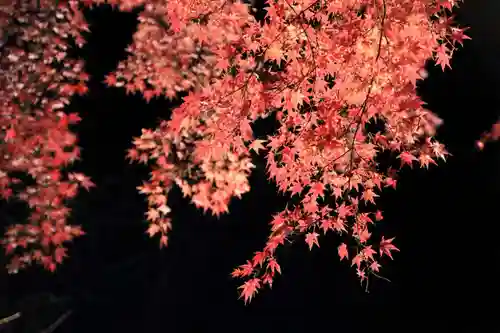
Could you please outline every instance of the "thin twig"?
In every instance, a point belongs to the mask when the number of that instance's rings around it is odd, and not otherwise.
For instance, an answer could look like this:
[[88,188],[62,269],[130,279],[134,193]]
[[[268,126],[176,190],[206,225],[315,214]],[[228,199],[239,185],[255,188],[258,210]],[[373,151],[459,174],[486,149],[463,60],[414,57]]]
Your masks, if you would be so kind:
[[17,312],[7,317],[0,319],[0,325],[3,325],[8,323],[12,321],[21,317],[21,312]]
[[384,280],[388,282],[391,282],[389,279],[384,277],[377,274],[372,271],[373,272],[369,273],[380,279]]
[[48,327],[40,332],[41,333],[51,333],[59,326],[71,315],[73,311],[70,309],[64,313],[53,323]]

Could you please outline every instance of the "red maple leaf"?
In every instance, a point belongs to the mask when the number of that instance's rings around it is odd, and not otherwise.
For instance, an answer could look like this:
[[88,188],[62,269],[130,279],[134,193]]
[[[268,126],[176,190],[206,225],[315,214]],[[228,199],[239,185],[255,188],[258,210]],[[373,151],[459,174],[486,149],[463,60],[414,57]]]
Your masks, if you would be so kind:
[[313,199],[313,200],[318,197],[318,196],[323,197],[324,193],[324,188],[325,190],[324,184],[319,182],[316,182],[311,185],[310,192]]
[[391,251],[400,251],[397,247],[392,244],[392,240],[393,242],[394,238],[392,238],[385,240],[383,236],[382,239],[379,245],[379,250],[381,257],[384,253],[385,254],[391,258],[392,259],[393,259],[392,256]]
[[256,252],[252,260],[252,265],[254,266],[258,266],[262,267],[263,264],[266,259],[267,256],[265,252],[263,251],[260,251]]
[[107,86],[111,87],[115,86],[117,82],[117,78],[115,74],[111,73],[109,75],[108,73],[105,77],[104,84],[105,82]]
[[14,128],[13,127],[9,127],[5,132],[4,141],[8,141],[15,138],[16,136],[16,132]]
[[463,46],[463,41],[468,39],[468,40],[472,39],[470,37],[464,34],[464,31],[468,30],[468,28],[462,29],[457,28],[453,27],[452,30],[451,38],[458,43]]
[[270,269],[272,273],[277,272],[280,274],[281,274],[281,270],[280,266],[274,258],[271,258],[268,263],[268,269]]
[[412,162],[416,160],[416,157],[410,153],[408,152],[403,152],[397,157],[401,159],[401,167],[402,167],[406,164],[408,164],[411,168],[412,166]]
[[377,261],[373,261],[370,265],[369,268],[374,272],[378,272],[380,267],[382,267],[378,263]]
[[373,254],[374,254],[377,252],[373,250],[371,244],[370,246],[366,246],[362,251],[364,257],[369,259],[373,261],[374,259]]
[[347,245],[344,243],[342,243],[338,248],[338,254],[340,258],[340,260],[343,260],[344,258],[348,259],[348,254]]
[[243,297],[245,304],[247,304],[253,297],[258,291],[258,290],[261,286],[261,282],[260,279],[256,278],[252,278],[244,283],[243,285],[238,288],[242,290],[239,298]]
[[318,238],[319,234],[315,232],[310,232],[312,233],[307,233],[305,237],[305,240],[308,245],[310,250],[312,250],[312,247],[315,245],[319,247]]
[[449,52],[445,44],[440,44],[436,51],[436,65],[440,65],[443,71],[444,71],[446,67],[447,67],[451,68],[450,61],[450,57],[448,52]]

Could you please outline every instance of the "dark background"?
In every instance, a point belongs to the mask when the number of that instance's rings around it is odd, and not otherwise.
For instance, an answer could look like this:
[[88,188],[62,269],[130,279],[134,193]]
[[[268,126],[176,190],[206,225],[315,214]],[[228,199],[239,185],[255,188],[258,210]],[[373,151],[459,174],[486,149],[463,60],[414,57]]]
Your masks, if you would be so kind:
[[[104,5],[86,12],[92,30],[82,54],[91,77],[89,94],[74,99],[68,110],[80,113],[83,120],[77,129],[82,147],[82,161],[75,167],[90,176],[97,186],[88,193],[82,193],[74,203],[73,222],[83,225],[87,235],[70,244],[70,256],[54,275],[35,267],[11,277],[0,271],[0,317],[21,311],[22,317],[0,328],[0,332],[41,332],[69,309],[73,313],[53,332],[177,332],[256,331],[303,332],[321,330],[349,332],[364,329],[406,331],[410,328],[447,331],[454,326],[477,332],[498,331],[498,248],[499,145],[493,142],[481,153],[475,149],[474,142],[499,116],[497,105],[500,98],[500,26],[496,18],[500,8],[499,1],[468,0],[457,13],[459,24],[472,27],[467,33],[473,39],[454,55],[452,70],[443,71],[429,63],[430,77],[421,84],[419,92],[429,108],[445,120],[437,135],[453,155],[438,168],[404,170],[396,191],[385,191],[379,202],[386,218],[379,228],[388,236],[395,236],[401,252],[395,254],[395,261],[383,261],[383,275],[393,281],[371,280],[369,293],[365,293],[349,264],[339,262],[336,251],[339,241],[334,235],[321,238],[320,247],[310,252],[302,241],[278,252],[284,275],[277,278],[272,290],[264,289],[249,306],[239,300],[236,288],[239,282],[230,278],[231,269],[243,263],[264,246],[271,214],[281,210],[287,198],[276,194],[275,184],[266,180],[263,160],[256,160],[257,168],[251,176],[252,191],[230,205],[230,214],[217,219],[204,215],[176,192],[170,199],[174,220],[168,248],[160,251],[156,240],[148,239],[144,220],[145,198],[134,188],[147,178],[147,167],[127,163],[124,158],[133,136],[139,136],[141,128],[152,128],[177,104],[154,98],[148,105],[137,95],[127,96],[122,89],[106,88],[102,81],[126,55],[124,49],[130,42],[137,23],[135,13],[120,13]],[[15,208],[2,208],[2,223],[17,219]],[[268,125],[256,125],[256,132],[263,135]]]

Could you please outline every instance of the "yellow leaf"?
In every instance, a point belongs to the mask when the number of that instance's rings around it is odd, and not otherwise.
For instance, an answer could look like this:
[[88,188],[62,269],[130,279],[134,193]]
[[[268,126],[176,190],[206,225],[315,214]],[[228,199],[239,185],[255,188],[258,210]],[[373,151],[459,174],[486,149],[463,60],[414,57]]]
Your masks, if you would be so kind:
[[268,140],[262,140],[259,139],[255,140],[250,144],[249,149],[254,151],[257,154],[259,154],[259,150],[264,150],[266,149],[264,145],[263,144]]
[[266,61],[267,60],[275,60],[279,62],[283,56],[282,51],[279,45],[275,43],[273,43],[268,49],[265,54]]

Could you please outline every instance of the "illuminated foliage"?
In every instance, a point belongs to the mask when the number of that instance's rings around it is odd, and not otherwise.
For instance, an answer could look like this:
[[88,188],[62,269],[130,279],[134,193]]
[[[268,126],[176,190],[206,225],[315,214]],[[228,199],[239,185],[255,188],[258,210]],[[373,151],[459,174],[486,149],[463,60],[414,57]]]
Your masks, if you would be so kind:
[[[241,287],[241,295],[247,303],[261,287],[271,285],[276,273],[282,273],[275,252],[284,242],[302,237],[310,248],[320,245],[318,235],[330,231],[347,236],[353,246],[342,242],[338,249],[340,260],[349,260],[362,283],[378,273],[380,257],[398,251],[391,238],[373,239],[370,231],[383,217],[375,204],[384,186],[396,188],[398,170],[383,168],[376,162],[377,153],[388,152],[400,160],[400,167],[427,167],[447,157],[446,149],[433,138],[441,120],[424,107],[415,90],[417,81],[428,76],[423,66],[430,57],[445,71],[457,45],[468,39],[463,29],[452,25],[451,9],[458,3],[452,0],[269,0],[264,22],[256,21],[248,5],[238,1],[220,0],[200,0],[152,1],[117,0],[108,2],[125,11],[141,6],[138,29],[128,50],[130,54],[105,81],[108,86],[125,87],[128,92],[141,92],[146,100],[162,95],[171,98],[181,91],[191,91],[180,106],[155,129],[143,129],[141,137],[135,138],[127,158],[151,166],[151,178],[138,188],[148,199],[149,236],[159,235],[161,246],[167,245],[170,226],[168,193],[175,184],[198,207],[217,215],[228,212],[228,201],[249,191],[248,177],[252,169],[251,151],[266,156],[268,177],[276,182],[280,191],[288,192],[293,198],[287,208],[272,217],[270,235],[262,251],[231,274],[246,281]],[[81,44],[79,31],[86,27],[73,2],[58,6],[47,4],[41,10],[8,16],[10,6],[4,6],[2,26],[23,43],[37,35],[34,51],[27,52],[18,47],[4,47],[8,55],[2,62],[3,77],[9,76],[9,88],[2,91],[3,112],[2,117],[2,153],[10,156],[0,164],[0,188],[6,198],[11,194],[10,185],[17,182],[8,172],[21,171],[29,173],[37,183],[18,195],[30,203],[34,211],[29,226],[14,226],[7,233],[7,249],[10,253],[17,247],[41,246],[42,251],[35,250],[14,258],[11,266],[14,270],[36,259],[54,269],[46,252],[55,247],[53,258],[57,263],[64,257],[61,243],[82,232],[79,228],[66,225],[64,221],[69,212],[63,205],[65,199],[74,196],[78,187],[92,184],[82,175],[63,175],[60,168],[78,157],[75,136],[69,132],[67,124],[77,122],[78,116],[65,116],[59,110],[73,92],[83,93],[85,77],[80,64],[65,57],[65,35],[71,35]],[[253,136],[252,123],[264,117],[276,117],[280,125],[278,130],[261,141]],[[372,124],[380,124],[378,132],[369,130]],[[22,19],[40,23],[23,26]],[[52,70],[56,62],[67,70]],[[43,97],[43,91],[51,91],[50,97]]]

